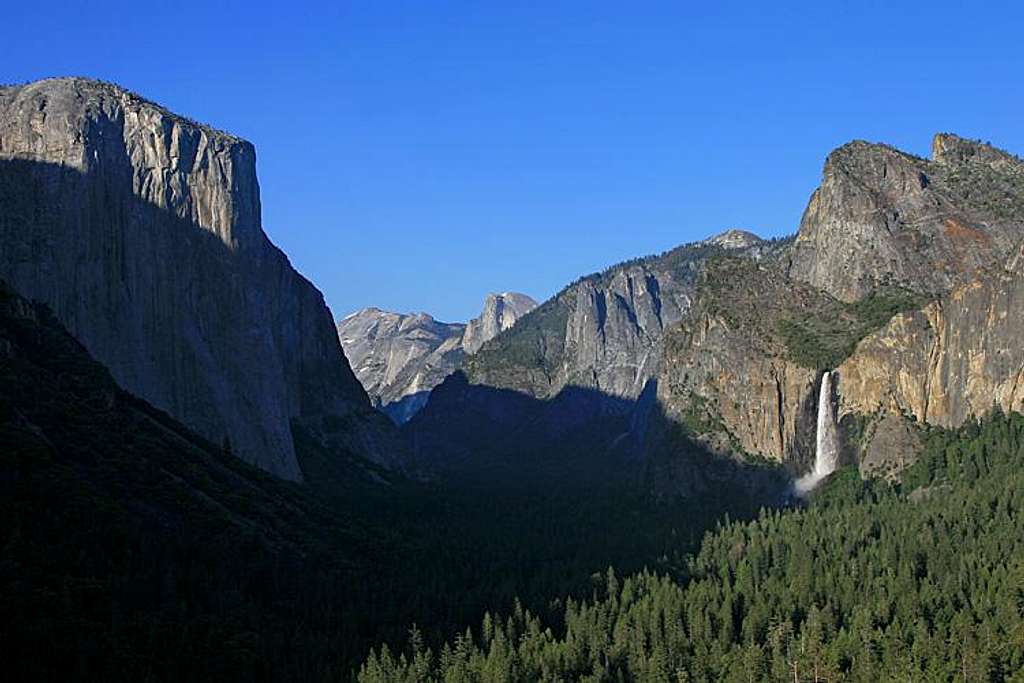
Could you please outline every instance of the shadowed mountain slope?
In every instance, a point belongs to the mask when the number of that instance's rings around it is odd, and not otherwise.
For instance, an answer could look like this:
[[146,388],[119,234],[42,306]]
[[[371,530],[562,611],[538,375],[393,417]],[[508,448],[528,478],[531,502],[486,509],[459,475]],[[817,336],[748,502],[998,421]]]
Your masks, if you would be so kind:
[[[576,488],[513,488],[493,485],[448,489],[406,481],[354,455],[345,460],[346,471],[335,481],[313,469],[305,486],[287,482],[246,464],[121,388],[42,305],[32,304],[0,284],[0,520],[0,640],[5,646],[7,679],[37,681],[106,680],[341,681],[374,642],[403,640],[411,623],[426,624],[441,638],[494,605],[511,608],[516,597],[532,608],[543,608],[556,595],[589,593],[591,575],[613,563],[628,570],[673,564],[724,511],[744,517],[756,513],[756,501],[717,486],[701,500],[654,504],[650,497],[611,478]],[[336,456],[327,475],[339,471]]]
[[[107,370],[61,327],[46,307],[25,301],[0,280],[0,516],[4,521],[0,535],[0,639],[9,655],[5,671],[10,680],[134,680],[208,679],[230,674],[259,681],[293,676],[297,662],[327,661],[339,642],[357,643],[371,605],[347,587],[367,580],[367,568],[385,560],[369,526],[314,502],[302,488],[248,465],[117,386]],[[369,482],[374,465],[353,456],[348,479]],[[335,617],[314,608],[325,593],[333,597]],[[274,662],[255,655],[263,649],[282,653]],[[300,658],[283,655],[294,647],[309,648]]]
[[171,414],[213,442],[228,444],[237,455],[285,478],[302,479],[291,433],[293,420],[323,433],[325,416],[342,417],[348,423],[347,446],[370,459],[393,466],[399,461],[387,422],[377,417],[345,360],[321,294],[295,270],[262,231],[254,149],[250,143],[183,118],[118,87],[85,79],[64,77],[0,90],[0,274],[26,296],[48,303],[57,316],[124,387]]

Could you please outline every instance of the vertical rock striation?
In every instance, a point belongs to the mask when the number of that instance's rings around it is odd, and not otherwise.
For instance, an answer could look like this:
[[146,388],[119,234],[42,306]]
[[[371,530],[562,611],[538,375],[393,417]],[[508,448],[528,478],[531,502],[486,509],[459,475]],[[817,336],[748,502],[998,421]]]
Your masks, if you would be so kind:
[[755,259],[769,248],[768,244],[750,233],[733,230],[705,241],[684,245],[660,255],[628,261],[596,274],[583,277],[527,315],[510,332],[486,343],[466,365],[466,373],[471,382],[520,391],[539,399],[552,398],[568,386],[589,388],[617,398],[636,399],[647,384],[656,377],[661,353],[660,346],[665,331],[683,319],[692,304],[700,268],[707,258],[728,252]]
[[487,295],[482,313],[466,325],[462,340],[462,346],[466,353],[472,354],[479,350],[482,345],[502,332],[512,327],[517,320],[536,308],[537,302],[527,295],[511,292]]
[[400,424],[406,421],[422,407],[432,389],[459,366],[464,355],[461,342],[465,324],[439,322],[425,313],[403,315],[368,307],[345,317],[337,323],[338,336],[355,373],[375,405]]
[[118,383],[217,443],[227,443],[239,455],[285,478],[302,479],[291,432],[293,420],[318,426],[327,415],[343,418],[352,427],[347,442],[356,453],[387,463],[389,456],[379,449],[386,439],[342,353],[324,297],[296,271],[262,231],[254,146],[238,138],[182,118],[117,87],[85,79],[65,78],[0,89],[0,273],[24,295],[48,303],[60,320],[111,372]]
[[536,302],[525,294],[507,292],[487,295],[482,313],[468,324],[439,322],[426,313],[400,314],[373,308],[363,309],[340,320],[337,325],[338,336],[357,377],[374,403],[398,424],[408,421],[426,402],[431,390],[462,365],[466,355],[474,353],[484,343],[511,327],[521,317],[537,306]]

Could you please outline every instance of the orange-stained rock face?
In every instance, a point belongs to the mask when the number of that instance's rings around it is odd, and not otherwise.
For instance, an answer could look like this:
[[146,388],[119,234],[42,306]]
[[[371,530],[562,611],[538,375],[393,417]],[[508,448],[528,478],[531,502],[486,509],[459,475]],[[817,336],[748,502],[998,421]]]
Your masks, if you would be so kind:
[[845,412],[870,413],[878,411],[910,415],[920,422],[946,427],[957,427],[970,417],[980,416],[996,406],[1006,411],[1024,411],[1024,324],[1024,273],[1017,259],[1010,259],[1011,269],[1000,269],[973,282],[966,284],[920,310],[898,315],[882,329],[863,340],[853,355],[838,368],[841,384],[841,410]]
[[954,217],[949,217],[944,220],[945,229],[944,234],[952,243],[960,245],[963,248],[971,248],[972,246],[987,247],[991,244],[991,239],[982,229],[965,224],[961,219]]
[[989,146],[940,133],[933,142],[934,158],[930,161],[881,145],[854,141],[834,151],[826,162],[821,185],[815,192],[805,211],[792,255],[791,274],[845,301],[856,301],[884,283],[930,294],[940,294],[969,280],[986,267],[1005,258],[1024,237],[1024,164],[1017,158]]

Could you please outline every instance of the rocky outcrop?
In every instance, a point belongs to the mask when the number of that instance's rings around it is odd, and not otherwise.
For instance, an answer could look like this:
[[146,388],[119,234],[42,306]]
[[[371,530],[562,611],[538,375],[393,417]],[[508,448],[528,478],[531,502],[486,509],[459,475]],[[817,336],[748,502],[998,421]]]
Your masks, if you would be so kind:
[[713,242],[689,244],[657,256],[627,262],[575,282],[519,320],[514,327],[484,344],[478,352],[465,360],[460,376],[450,377],[434,390],[425,408],[404,427],[422,458],[436,461],[438,469],[450,469],[454,460],[482,475],[511,462],[539,462],[538,469],[566,468],[568,463],[589,461],[596,470],[599,462],[614,469],[624,460],[635,460],[643,450],[643,436],[656,405],[655,397],[665,331],[684,319],[693,301],[699,272],[708,258],[729,253],[748,260],[758,260],[782,245],[759,240],[731,249]]
[[[931,162],[885,146],[856,142],[837,149],[827,159],[823,184],[812,198],[793,246],[774,264],[754,266],[738,261],[707,267],[693,312],[669,333],[657,397],[668,417],[721,454],[744,452],[783,462],[796,471],[813,459],[814,397],[821,371],[836,368],[845,460],[858,459],[867,470],[892,477],[908,460],[886,460],[884,453],[900,442],[911,453],[919,437],[901,420],[904,414],[934,425],[955,426],[997,404],[1008,410],[1021,407],[1021,366],[1014,340],[1019,331],[1013,311],[1019,304],[1013,269],[1024,257],[1011,258],[1009,267],[988,275],[1024,239],[1024,167],[1016,157],[982,144],[949,135],[937,135]],[[918,306],[934,296],[940,298],[918,311]]]
[[291,431],[296,424],[319,433],[342,421],[348,426],[336,440],[360,455],[391,464],[387,426],[380,423],[344,358],[321,294],[295,270],[262,231],[254,149],[248,142],[183,118],[116,86],[68,77],[0,90],[0,274],[26,296],[48,303],[62,323],[104,364],[121,386],[162,409],[215,443],[228,444],[235,453],[285,478],[303,478]]
[[1006,257],[1024,236],[1024,162],[991,146],[942,133],[934,138],[932,160],[923,159],[884,145],[856,141],[843,146],[828,156],[821,185],[812,195],[791,253],[791,275],[848,302],[860,299],[882,285],[898,286],[929,295],[939,295],[971,279],[985,267]]
[[462,346],[466,353],[471,354],[476,353],[483,344],[514,325],[516,321],[537,307],[537,302],[527,295],[511,292],[489,294],[486,298],[484,308],[481,314],[466,325],[462,340]]
[[466,355],[473,353],[484,343],[510,327],[521,317],[537,306],[535,301],[524,294],[507,292],[487,296],[482,314],[468,324],[439,322],[426,313],[398,314],[374,308],[363,309],[339,321],[337,327],[339,338],[357,377],[365,388],[374,404],[399,424],[406,422],[425,404],[431,390],[461,366]]
[[461,364],[464,354],[461,341],[466,325],[439,322],[425,313],[403,315],[368,307],[338,321],[337,327],[339,338],[356,375],[370,396],[372,402],[398,423],[405,422],[423,406],[430,391]]
[[[698,271],[706,259],[727,250],[713,239],[686,245],[660,255],[630,261],[578,280],[526,316],[509,332],[484,345],[466,364],[466,372],[471,382],[520,391],[537,398],[552,398],[568,386],[585,387],[618,398],[636,399],[657,373],[663,331],[682,320],[692,304]],[[757,259],[773,245],[751,235],[746,246],[733,244],[737,254]]]
[[836,151],[826,165],[825,180],[809,206],[794,248],[792,273],[845,298],[854,298],[888,282],[929,295],[930,303],[897,314],[882,328],[863,339],[837,369],[841,422],[856,427],[848,445],[866,473],[894,478],[911,460],[921,437],[913,424],[955,427],[996,407],[1006,410],[1024,410],[1024,352],[1019,342],[1022,329],[1018,313],[1024,300],[1024,256],[1019,248],[1024,238],[1024,161],[989,145],[941,133],[933,139],[931,162],[881,147],[855,143]]
[[841,412],[867,414],[878,412],[909,416],[919,422],[948,428],[960,426],[967,418],[980,416],[995,407],[1024,412],[1024,321],[1024,257],[1018,257],[998,269],[917,310],[897,315],[882,329],[860,342],[855,353],[839,367]]
[[778,262],[758,263],[744,259],[718,258],[706,265],[698,284],[698,300],[690,315],[666,334],[664,357],[658,380],[658,402],[667,418],[682,428],[688,438],[695,439],[721,455],[747,454],[778,462],[804,463],[813,459],[815,401],[820,372],[791,349],[787,337],[781,333],[783,321],[844,316],[841,303],[807,285],[789,280]]
[[729,229],[703,241],[704,244],[714,245],[729,250],[741,250],[759,246],[764,241],[755,234],[751,232],[739,229]]
[[866,478],[881,478],[893,481],[898,480],[901,472],[916,460],[922,446],[922,433],[918,426],[900,415],[883,413],[864,419],[864,416],[858,416],[863,424],[861,431],[851,443],[848,435],[846,447],[851,460],[857,462],[861,475]]

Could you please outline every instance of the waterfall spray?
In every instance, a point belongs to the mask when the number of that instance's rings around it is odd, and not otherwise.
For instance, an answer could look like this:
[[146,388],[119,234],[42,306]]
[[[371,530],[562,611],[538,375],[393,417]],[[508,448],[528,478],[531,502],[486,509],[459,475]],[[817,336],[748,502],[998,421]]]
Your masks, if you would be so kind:
[[818,483],[834,471],[838,463],[838,452],[836,422],[832,398],[831,373],[827,371],[822,375],[819,397],[817,416],[816,449],[816,455],[813,469],[795,482],[794,487],[798,494],[804,494],[815,488]]

